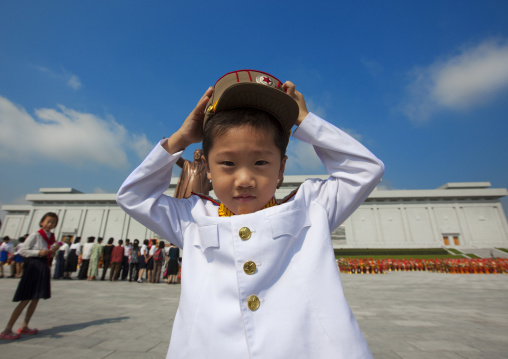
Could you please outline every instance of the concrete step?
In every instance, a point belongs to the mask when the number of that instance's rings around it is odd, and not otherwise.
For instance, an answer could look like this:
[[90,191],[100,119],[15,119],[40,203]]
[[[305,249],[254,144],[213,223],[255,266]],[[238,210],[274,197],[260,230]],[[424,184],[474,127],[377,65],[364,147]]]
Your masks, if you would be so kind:
[[470,253],[482,258],[492,258],[490,257],[508,258],[508,253],[498,250],[494,248],[460,248],[460,252],[461,251],[466,254]]

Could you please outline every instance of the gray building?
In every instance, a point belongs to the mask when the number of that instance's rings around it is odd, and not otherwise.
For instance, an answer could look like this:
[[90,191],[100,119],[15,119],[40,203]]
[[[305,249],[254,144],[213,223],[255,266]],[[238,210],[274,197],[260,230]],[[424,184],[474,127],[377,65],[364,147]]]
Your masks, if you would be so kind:
[[[437,247],[478,248],[508,247],[508,227],[505,215],[499,199],[508,195],[507,188],[492,188],[489,182],[459,183],[448,183],[436,189],[422,190],[375,190],[353,215],[331,235],[334,248],[433,248]],[[124,213],[115,202],[115,194],[95,194],[83,193],[71,188],[41,188],[38,194],[28,194],[25,199],[32,204],[24,205],[5,205],[1,208],[7,212],[4,223],[0,231],[0,236],[9,235],[12,239],[39,229],[38,223],[43,214],[49,211],[57,212],[60,220],[55,232],[58,239],[65,235],[86,237],[91,236],[120,239],[125,238],[135,239],[158,238],[157,235]],[[278,199],[285,197],[305,180],[308,176],[285,176],[283,185],[275,192]],[[172,196],[178,179],[173,177],[171,186],[166,193]],[[323,179],[328,176],[314,176]]]

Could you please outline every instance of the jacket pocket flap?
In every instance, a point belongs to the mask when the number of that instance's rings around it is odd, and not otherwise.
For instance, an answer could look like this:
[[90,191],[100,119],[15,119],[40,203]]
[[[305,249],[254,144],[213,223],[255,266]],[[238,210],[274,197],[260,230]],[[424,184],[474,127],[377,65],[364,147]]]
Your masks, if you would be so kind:
[[311,225],[311,223],[306,211],[304,210],[295,209],[290,211],[283,212],[271,215],[268,218],[271,226],[272,236],[273,240],[285,235],[296,237],[302,229]]
[[203,253],[204,253],[206,249],[211,248],[219,248],[218,231],[217,224],[212,224],[210,225],[206,225],[198,226],[198,235],[195,236],[194,241],[194,246],[200,248]]

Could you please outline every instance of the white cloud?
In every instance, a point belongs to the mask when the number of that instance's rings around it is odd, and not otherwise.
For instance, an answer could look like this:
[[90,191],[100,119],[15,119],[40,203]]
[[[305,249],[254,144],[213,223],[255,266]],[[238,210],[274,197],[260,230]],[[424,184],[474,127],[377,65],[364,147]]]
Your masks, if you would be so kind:
[[317,115],[322,118],[327,118],[326,105],[327,105],[329,101],[328,101],[330,96],[326,93],[325,93],[321,96],[321,100],[320,104],[316,103],[312,98],[305,98],[306,105],[308,110],[309,111]]
[[383,71],[383,66],[377,62],[372,60],[368,60],[364,58],[361,58],[361,62],[366,68],[371,75],[375,76],[375,77],[380,75]]
[[79,90],[82,86],[81,81],[77,75],[71,73],[64,69],[60,72],[56,72],[45,67],[39,66],[35,66],[38,70],[47,74],[52,78],[54,78],[64,82],[67,86],[75,90]]
[[429,66],[413,70],[408,88],[409,92],[409,98],[402,106],[402,110],[409,118],[419,121],[427,120],[435,113],[443,109],[454,110],[467,110],[484,104],[494,100],[502,90],[508,88],[508,41],[488,40],[477,45],[462,48],[458,54],[439,60]]
[[131,135],[132,139],[129,143],[129,147],[136,153],[139,158],[145,158],[152,149],[154,146],[147,138],[145,134],[133,134]]
[[126,150],[133,147],[141,158],[149,152],[142,153],[144,148],[148,147],[149,143],[145,135],[132,135],[112,118],[106,120],[92,114],[78,112],[60,105],[57,109],[41,109],[35,110],[35,118],[28,114],[24,108],[15,105],[7,99],[0,96],[0,159],[5,160],[30,162],[36,160],[53,160],[78,166],[89,163],[99,164],[117,168],[125,167],[128,163]]
[[300,174],[311,173],[315,174],[322,173],[326,173],[321,161],[315,152],[313,146],[304,142],[291,140],[288,145],[287,152],[288,159],[286,164],[286,168],[285,172],[289,174],[296,173]]
[[67,85],[75,90],[78,90],[82,85],[80,79],[75,75],[70,74],[69,76],[68,74]]

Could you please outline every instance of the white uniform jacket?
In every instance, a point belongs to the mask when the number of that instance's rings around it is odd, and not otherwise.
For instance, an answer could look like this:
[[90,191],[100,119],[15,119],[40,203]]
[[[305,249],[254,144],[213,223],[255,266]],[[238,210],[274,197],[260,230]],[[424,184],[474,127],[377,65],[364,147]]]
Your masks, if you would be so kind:
[[[302,184],[295,195],[285,203],[250,214],[219,218],[217,205],[196,195],[180,200],[162,194],[169,186],[173,166],[182,153],[169,154],[158,144],[143,162],[124,182],[117,195],[117,202],[130,216],[183,249],[182,292],[175,319],[167,358],[219,358],[223,359],[256,358],[260,359],[297,358],[313,359],[340,358],[372,358],[367,344],[345,299],[329,233],[345,221],[366,198],[380,180],[384,170],[384,164],[353,138],[313,114],[309,114],[296,131],[293,136],[313,145],[331,177],[327,180],[309,179]],[[251,237],[242,239],[239,232],[246,227]],[[253,301],[256,310],[249,309],[248,298]]]

